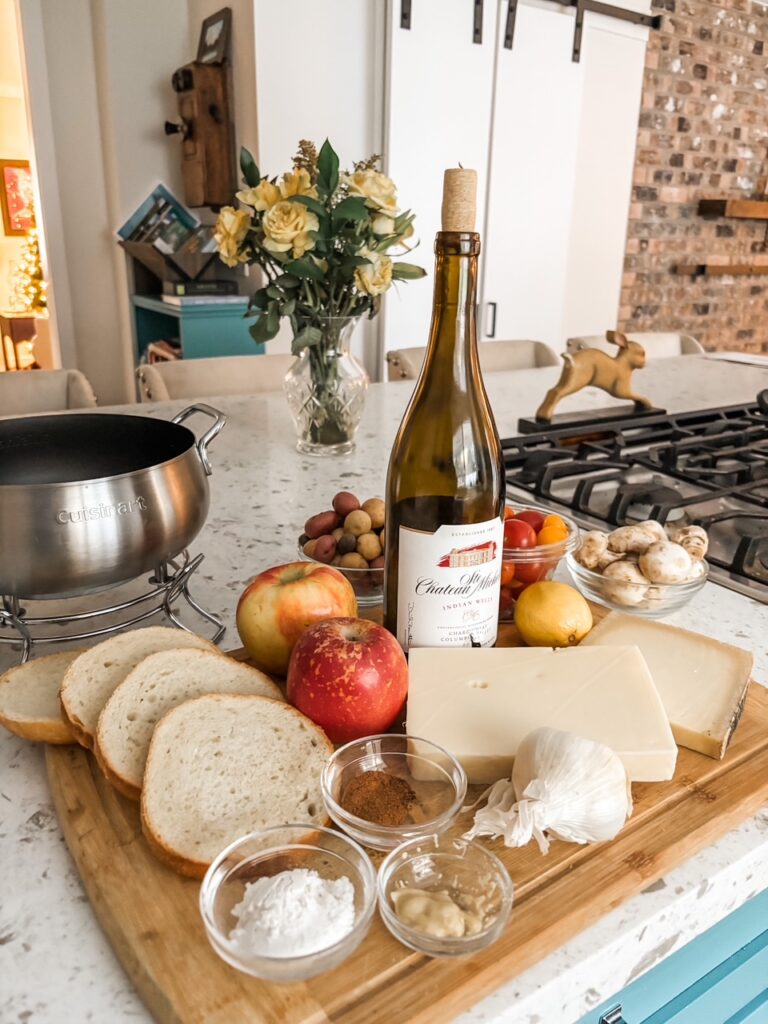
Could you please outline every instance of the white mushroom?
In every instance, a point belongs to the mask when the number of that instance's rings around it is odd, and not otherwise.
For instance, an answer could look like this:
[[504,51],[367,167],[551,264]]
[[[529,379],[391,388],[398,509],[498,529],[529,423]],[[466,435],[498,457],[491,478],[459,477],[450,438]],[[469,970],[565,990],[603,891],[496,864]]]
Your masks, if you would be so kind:
[[651,582],[669,584],[681,582],[688,578],[691,568],[692,560],[687,551],[677,543],[670,541],[660,541],[651,545],[640,557],[639,564],[643,573]]
[[678,532],[674,538],[675,542],[682,546],[688,553],[693,560],[697,561],[703,559],[708,549],[708,537],[706,532],[701,526],[695,525],[689,525],[684,527]]
[[580,545],[574,556],[577,562],[586,568],[592,570],[597,568],[602,557],[607,550],[608,536],[604,531],[593,530],[584,534]]
[[657,540],[667,540],[668,536],[664,526],[656,520],[648,520],[638,523],[637,525],[647,531],[651,532],[656,536]]
[[597,571],[603,572],[607,566],[613,563],[624,559],[637,561],[638,555],[628,555],[624,553],[611,551],[610,549],[606,549],[599,561],[597,567]]
[[647,594],[649,581],[643,574],[635,563],[625,560],[621,560],[612,563],[605,568],[603,575],[606,582],[603,587],[604,596],[615,603],[624,606],[634,606],[643,601]]
[[691,566],[691,570],[686,578],[686,582],[695,580],[705,576],[707,572],[707,568],[706,564],[703,560],[693,558]]
[[615,552],[642,554],[654,543],[660,540],[657,530],[658,524],[649,525],[645,523],[621,527],[610,533],[608,539],[608,547]]

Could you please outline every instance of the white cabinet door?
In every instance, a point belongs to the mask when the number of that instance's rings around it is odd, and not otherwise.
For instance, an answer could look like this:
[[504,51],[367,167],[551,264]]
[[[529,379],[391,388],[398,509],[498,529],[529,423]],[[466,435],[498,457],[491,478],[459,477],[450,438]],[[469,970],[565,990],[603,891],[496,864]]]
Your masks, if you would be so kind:
[[502,37],[498,41],[489,195],[485,237],[482,327],[487,338],[493,323],[488,303],[495,303],[495,338],[543,340],[561,351],[568,336],[578,333],[597,333],[616,325],[646,42],[648,29],[601,15],[586,13],[580,63],[572,62],[575,10],[531,0],[518,5],[513,50],[504,49]]
[[406,259],[426,267],[429,277],[396,286],[387,295],[384,305],[385,350],[426,344],[432,305],[433,263],[433,239],[439,229],[443,170],[460,165],[478,170],[478,230],[482,230],[490,134],[497,0],[484,0],[481,43],[473,42],[474,0],[411,0],[411,29],[401,28],[401,0],[389,0],[388,17],[389,51],[388,70],[386,168],[398,186],[401,206],[417,213],[415,227],[422,244]]

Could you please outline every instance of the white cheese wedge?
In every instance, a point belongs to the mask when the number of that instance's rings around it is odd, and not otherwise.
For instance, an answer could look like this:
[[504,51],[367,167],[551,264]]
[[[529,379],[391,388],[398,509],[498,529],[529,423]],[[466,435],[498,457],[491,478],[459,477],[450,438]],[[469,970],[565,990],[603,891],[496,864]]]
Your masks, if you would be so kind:
[[753,667],[753,655],[749,652],[696,633],[655,622],[612,612],[589,633],[580,647],[635,643],[644,656],[668,716],[676,741],[681,745],[714,758],[722,758],[741,716]]
[[678,753],[664,709],[644,660],[636,646],[557,649],[533,648],[412,648],[408,655],[410,673],[406,733],[435,742],[455,755],[463,765],[471,783],[484,784],[509,776],[518,744],[533,729],[544,726],[562,729],[608,745],[621,757],[630,779],[653,782],[672,778]]

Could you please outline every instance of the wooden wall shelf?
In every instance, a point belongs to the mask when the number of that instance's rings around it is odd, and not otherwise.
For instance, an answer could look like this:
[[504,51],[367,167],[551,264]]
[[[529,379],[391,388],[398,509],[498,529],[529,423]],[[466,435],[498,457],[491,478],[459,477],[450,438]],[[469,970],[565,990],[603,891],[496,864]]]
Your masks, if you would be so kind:
[[768,220],[768,199],[762,200],[732,199],[700,199],[698,205],[698,215],[706,217],[726,217],[742,219]]
[[679,275],[695,277],[704,276],[757,276],[768,275],[768,265],[764,264],[679,264],[674,271]]

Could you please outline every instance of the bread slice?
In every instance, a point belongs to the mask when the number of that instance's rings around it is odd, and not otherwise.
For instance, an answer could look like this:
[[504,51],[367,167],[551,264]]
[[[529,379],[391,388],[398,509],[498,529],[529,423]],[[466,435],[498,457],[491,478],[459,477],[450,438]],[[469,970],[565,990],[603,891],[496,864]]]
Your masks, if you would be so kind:
[[94,752],[105,775],[118,790],[135,800],[139,800],[147,754],[155,725],[166,712],[185,701],[209,693],[245,694],[264,696],[280,701],[284,698],[277,685],[263,673],[231,658],[201,650],[178,649],[153,654],[144,659],[118,686],[106,703],[99,717]]
[[59,744],[75,743],[76,739],[62,713],[59,696],[62,680],[69,666],[83,651],[79,650],[59,653],[36,659],[10,669],[0,676],[0,723],[17,735],[28,740]]
[[317,825],[327,822],[320,785],[322,769],[334,748],[322,730],[292,706],[265,697],[215,694],[191,699],[168,712],[157,724],[150,745],[141,797],[141,814],[143,833],[154,853],[181,874],[200,878],[221,850],[243,834],[273,825],[305,822]]
[[196,648],[218,653],[217,648],[204,638],[180,629],[165,627],[148,627],[119,634],[106,640],[81,654],[69,667],[62,682],[60,698],[64,715],[77,741],[92,750],[100,712],[115,689],[144,658],[159,651],[180,648]]

